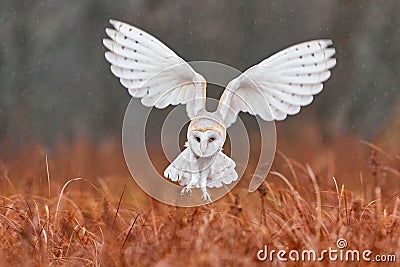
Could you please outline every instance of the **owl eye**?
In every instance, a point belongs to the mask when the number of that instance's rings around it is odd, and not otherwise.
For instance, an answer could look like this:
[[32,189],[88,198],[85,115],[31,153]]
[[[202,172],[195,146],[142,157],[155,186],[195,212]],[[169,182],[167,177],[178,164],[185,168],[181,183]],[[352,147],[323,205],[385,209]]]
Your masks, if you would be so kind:
[[216,141],[215,140],[215,138],[213,137],[211,137],[207,140],[210,142]]
[[195,137],[196,141],[200,143],[201,140],[200,137]]

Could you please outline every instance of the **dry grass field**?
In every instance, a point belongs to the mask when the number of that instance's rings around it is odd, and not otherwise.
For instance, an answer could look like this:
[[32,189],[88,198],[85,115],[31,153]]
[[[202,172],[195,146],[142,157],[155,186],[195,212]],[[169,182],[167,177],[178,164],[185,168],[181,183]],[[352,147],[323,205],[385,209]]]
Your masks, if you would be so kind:
[[[222,199],[213,204],[195,208],[177,208],[160,203],[150,198],[137,187],[126,168],[119,143],[111,141],[95,146],[82,141],[71,144],[60,144],[53,154],[47,154],[40,146],[32,145],[14,153],[5,143],[1,149],[10,151],[0,164],[0,264],[4,266],[45,266],[49,265],[88,266],[267,266],[395,266],[393,262],[379,263],[374,260],[376,255],[386,256],[386,261],[400,260],[400,148],[395,131],[389,129],[372,144],[364,142],[356,137],[337,137],[333,143],[318,142],[318,131],[309,126],[306,132],[299,134],[296,142],[288,143],[286,137],[278,134],[278,151],[270,174],[258,191],[250,194],[247,190],[250,173],[246,175],[235,189]],[[338,250],[337,239],[345,239],[348,246],[342,250],[373,251],[369,256],[370,262],[363,260],[346,262],[344,258],[329,261],[327,253],[322,261],[298,261],[280,262],[275,254],[273,259],[260,262],[257,258],[257,252],[267,246],[269,251],[286,250],[286,258],[291,250],[301,251],[313,249],[318,252],[330,248]]]

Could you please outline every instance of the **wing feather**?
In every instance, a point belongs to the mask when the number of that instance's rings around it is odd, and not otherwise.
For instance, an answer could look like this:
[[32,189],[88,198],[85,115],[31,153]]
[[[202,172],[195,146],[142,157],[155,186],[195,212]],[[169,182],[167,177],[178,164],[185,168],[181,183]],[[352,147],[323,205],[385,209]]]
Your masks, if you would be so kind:
[[164,177],[171,179],[173,181],[178,181],[180,185],[184,186],[188,184],[191,179],[192,175],[189,158],[190,150],[191,149],[187,148],[186,149],[182,151],[172,163],[165,169],[164,173]]
[[310,104],[313,100],[313,96],[321,92],[323,88],[323,82],[329,79],[331,74],[330,69],[336,65],[336,59],[332,58],[335,53],[335,49],[328,46],[333,45],[331,40],[314,40],[295,45],[281,51],[264,60],[258,64],[250,68],[229,83],[220,100],[218,110],[224,121],[226,128],[235,122],[240,111],[247,112],[254,115],[258,115],[263,119],[268,121],[273,120],[283,120],[289,115],[297,114],[303,106]]
[[215,187],[219,188],[224,184],[230,184],[238,179],[238,175],[235,169],[236,165],[235,162],[221,151],[217,153],[214,163],[212,164],[209,176],[207,180],[207,187]]
[[140,29],[125,23],[114,20],[109,20],[115,29],[106,29],[106,33],[109,38],[103,39],[103,44],[109,51],[105,52],[105,58],[111,65],[111,70],[114,75],[119,78],[122,85],[127,88],[129,93],[134,97],[141,98],[142,103],[147,106],[154,106],[158,108],[164,108],[169,105],[186,104],[186,109],[189,117],[193,118],[199,111],[205,107],[206,87],[206,82],[203,76],[194,71],[192,67],[164,44],[156,38]]

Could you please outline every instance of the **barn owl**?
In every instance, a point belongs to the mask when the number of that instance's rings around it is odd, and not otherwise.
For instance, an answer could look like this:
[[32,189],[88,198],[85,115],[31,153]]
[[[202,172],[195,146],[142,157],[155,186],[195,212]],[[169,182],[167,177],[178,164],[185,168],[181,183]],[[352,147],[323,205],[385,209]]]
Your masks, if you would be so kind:
[[228,83],[221,97],[216,111],[208,112],[205,108],[207,81],[185,61],[163,43],[143,30],[120,21],[110,20],[114,29],[106,28],[107,38],[103,39],[103,44],[109,51],[105,52],[105,58],[111,65],[111,71],[128,90],[132,97],[141,98],[141,103],[148,107],[164,108],[170,105],[185,104],[187,114],[191,121],[188,127],[186,147],[164,171],[164,176],[182,185],[181,195],[191,194],[193,188],[200,188],[204,202],[212,202],[206,187],[220,187],[224,184],[229,184],[238,179],[235,162],[221,151],[226,139],[226,131],[236,120],[239,112],[247,112],[268,121],[282,121],[289,115],[297,114],[302,107],[311,103],[314,96],[322,91],[324,82],[330,77],[330,69],[336,65],[335,52],[331,40],[323,39],[305,42],[291,46],[256,64]]

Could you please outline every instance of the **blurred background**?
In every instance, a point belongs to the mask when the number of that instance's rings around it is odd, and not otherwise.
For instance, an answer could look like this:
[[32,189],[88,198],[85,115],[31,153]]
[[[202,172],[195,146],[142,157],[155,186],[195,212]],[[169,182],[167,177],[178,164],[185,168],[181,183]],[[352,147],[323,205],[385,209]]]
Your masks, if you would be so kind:
[[325,90],[317,96],[311,107],[304,108],[300,114],[278,124],[278,136],[288,136],[280,142],[299,142],[294,138],[311,124],[317,130],[319,142],[327,142],[339,135],[354,135],[366,140],[374,140],[394,125],[399,114],[400,26],[400,1],[288,1],[158,1],[87,0],[83,1],[35,1],[1,0],[0,8],[0,140],[7,140],[7,151],[4,146],[0,150],[3,155],[23,146],[28,142],[35,142],[49,151],[59,142],[72,143],[83,138],[94,145],[106,139],[120,144],[123,115],[131,97],[109,70],[109,65],[104,58],[105,49],[102,44],[109,18],[118,19],[142,28],[161,40],[187,61],[204,60],[220,62],[234,67],[242,71],[274,53],[295,43],[318,38],[331,38],[337,51],[337,65],[333,70],[331,79],[325,84]]

